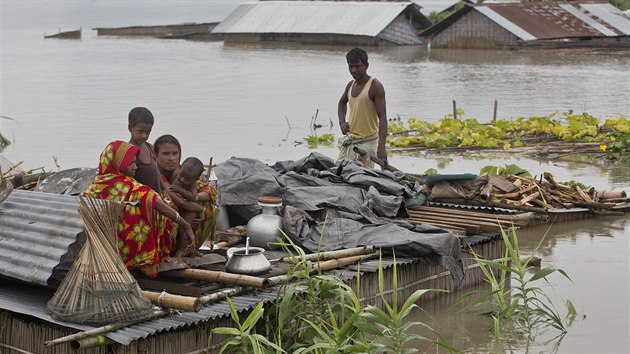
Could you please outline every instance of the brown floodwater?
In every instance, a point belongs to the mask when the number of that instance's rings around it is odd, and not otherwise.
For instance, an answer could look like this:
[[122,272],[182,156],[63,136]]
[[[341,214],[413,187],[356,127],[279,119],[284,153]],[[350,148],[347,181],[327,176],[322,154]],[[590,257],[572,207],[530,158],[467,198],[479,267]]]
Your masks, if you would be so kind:
[[[221,42],[196,42],[142,38],[98,37],[90,28],[220,21],[239,4],[233,1],[192,1],[66,2],[2,0],[1,5],[0,68],[0,114],[15,120],[0,119],[0,132],[14,143],[0,153],[26,170],[41,167],[48,169],[97,166],[99,153],[111,139],[128,140],[127,115],[133,106],[147,106],[157,118],[150,139],[169,133],[181,139],[184,156],[194,156],[219,163],[233,156],[254,158],[270,164],[283,160],[297,160],[314,151],[336,158],[335,145],[310,147],[305,142],[306,136],[330,133],[340,136],[336,122],[337,102],[345,84],[350,80],[344,57],[348,48],[258,45],[225,45]],[[388,117],[405,120],[410,117],[434,121],[452,112],[452,100],[465,112],[464,116],[486,122],[492,118],[494,100],[498,100],[498,119],[547,115],[557,111],[585,111],[600,119],[630,114],[630,53],[593,53],[586,51],[548,51],[530,52],[431,50],[420,47],[396,47],[392,48],[369,48],[371,73],[386,87]],[[557,302],[558,310],[562,312],[562,298],[570,299],[585,318],[576,319],[562,338],[554,329],[538,334],[534,342],[494,340],[488,319],[473,313],[448,310],[458,293],[421,304],[436,319],[432,324],[452,345],[467,352],[568,353],[628,353],[628,265],[630,222],[627,215],[554,224],[548,231],[544,226],[518,231],[523,252],[534,252],[542,235],[547,234],[539,250],[544,266],[563,268],[571,277],[573,283],[554,273],[545,289]],[[420,151],[390,151],[390,163],[405,172],[422,173],[431,167],[442,173],[476,173],[485,165],[515,164],[537,175],[550,171],[559,181],[575,180],[599,189],[621,189],[630,194],[630,165],[612,164],[600,160],[563,162],[534,160],[507,154],[428,155]],[[55,32],[60,28],[84,28],[82,41],[45,40],[43,34]],[[313,123],[323,126],[314,130]]]

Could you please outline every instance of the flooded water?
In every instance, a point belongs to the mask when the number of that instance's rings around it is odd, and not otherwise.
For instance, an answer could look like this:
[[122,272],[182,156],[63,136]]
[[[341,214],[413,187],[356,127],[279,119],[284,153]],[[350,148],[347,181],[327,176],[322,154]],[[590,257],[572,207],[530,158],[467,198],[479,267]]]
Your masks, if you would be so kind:
[[[234,156],[255,158],[268,163],[304,157],[314,150],[335,158],[337,151],[334,146],[309,148],[303,139],[310,135],[332,132],[339,136],[336,114],[337,100],[349,79],[344,56],[349,48],[260,45],[226,45],[221,42],[197,42],[140,38],[97,37],[91,28],[220,21],[239,4],[235,1],[28,1],[4,0],[0,2],[1,29],[0,44],[0,114],[17,120],[0,119],[0,132],[13,142],[1,155],[27,169],[42,167],[55,171],[54,155],[62,168],[96,167],[101,149],[112,139],[128,140],[126,117],[132,106],[147,106],[157,117],[150,140],[168,132],[181,140],[184,156],[195,156],[218,163]],[[370,48],[370,73],[381,80],[386,88],[388,117],[436,120],[452,112],[452,100],[465,111],[465,116],[488,122],[492,117],[494,100],[498,100],[498,118],[525,117],[569,110],[584,111],[603,119],[630,113],[630,53],[591,53],[571,51],[519,52],[432,50],[416,47]],[[587,319],[576,321],[560,343],[546,342],[548,333],[528,347],[516,342],[512,348],[495,345],[485,323],[473,315],[447,313],[442,303],[451,298],[434,301],[427,309],[438,317],[448,339],[457,347],[470,352],[628,352],[628,241],[630,223],[627,216],[554,225],[542,246],[543,262],[567,270],[575,283],[552,279],[553,291],[571,300]],[[588,162],[544,162],[504,155],[464,156],[429,156],[419,152],[391,152],[390,163],[406,172],[421,173],[432,167],[443,173],[477,172],[484,165],[514,163],[538,175],[549,171],[560,181],[575,180],[600,189],[622,189],[630,193],[630,166]],[[43,34],[83,27],[83,40],[45,40]],[[544,229],[523,230],[522,239],[525,251],[534,249]],[[322,127],[313,132],[314,116]]]
[[552,300],[559,314],[564,317],[567,313],[563,303],[565,299],[571,300],[579,314],[569,327],[565,335],[554,329],[545,330],[530,341],[523,339],[508,342],[504,339],[496,341],[492,328],[492,320],[470,309],[464,310],[457,306],[452,306],[462,294],[474,290],[483,293],[489,292],[489,286],[482,286],[421,303],[433,320],[425,316],[416,316],[414,320],[424,321],[432,326],[454,347],[469,353],[628,353],[629,348],[628,331],[629,308],[628,285],[629,274],[628,261],[628,237],[630,233],[630,221],[626,215],[553,224],[553,226],[540,226],[517,231],[522,252],[527,255],[535,252],[542,237],[546,236],[535,254],[542,257],[542,267],[551,266],[565,270],[573,282],[556,273],[550,276],[548,284],[543,281],[537,283]]

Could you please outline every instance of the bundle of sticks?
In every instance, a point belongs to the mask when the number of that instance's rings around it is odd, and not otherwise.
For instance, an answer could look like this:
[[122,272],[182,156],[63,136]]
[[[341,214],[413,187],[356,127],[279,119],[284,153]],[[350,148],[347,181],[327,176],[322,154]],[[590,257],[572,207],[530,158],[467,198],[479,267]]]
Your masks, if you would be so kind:
[[483,203],[490,204],[500,204],[513,206],[536,207],[548,209],[584,207],[591,209],[599,209],[608,210],[629,202],[630,200],[624,191],[598,191],[591,187],[585,190],[576,185],[570,186],[557,183],[552,174],[545,172],[538,180],[532,177],[522,177],[513,175],[506,177],[493,176],[488,184],[484,187],[476,198]]

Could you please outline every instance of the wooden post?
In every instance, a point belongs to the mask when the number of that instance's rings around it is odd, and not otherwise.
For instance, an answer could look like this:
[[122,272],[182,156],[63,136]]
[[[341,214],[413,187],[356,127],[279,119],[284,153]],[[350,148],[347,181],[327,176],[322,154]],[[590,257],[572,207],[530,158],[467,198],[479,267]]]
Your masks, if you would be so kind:
[[498,102],[495,98],[494,102],[493,117],[493,122],[497,121],[496,120],[497,114],[497,110]]
[[453,117],[454,119],[458,119],[457,114],[457,110],[456,101],[454,100],[452,101],[453,105]]

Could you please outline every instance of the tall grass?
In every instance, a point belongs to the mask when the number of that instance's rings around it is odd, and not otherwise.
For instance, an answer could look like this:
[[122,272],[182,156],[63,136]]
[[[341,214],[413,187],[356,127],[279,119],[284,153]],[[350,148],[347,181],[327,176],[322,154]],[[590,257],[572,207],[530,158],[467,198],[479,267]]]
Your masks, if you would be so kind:
[[[476,304],[484,302],[489,298],[493,300],[494,310],[489,313],[493,318],[493,328],[496,338],[500,337],[504,328],[508,325],[519,333],[532,337],[535,331],[550,327],[565,333],[568,329],[564,319],[572,320],[576,314],[574,306],[569,299],[563,301],[567,311],[566,317],[561,317],[553,302],[541,287],[536,285],[542,281],[550,285],[547,278],[554,273],[559,273],[570,281],[572,280],[564,270],[550,266],[539,269],[528,265],[533,256],[521,256],[516,232],[513,228],[511,236],[501,230],[502,239],[506,246],[505,256],[500,260],[490,260],[482,259],[473,252],[486,281],[491,287],[491,292],[472,302]],[[533,253],[539,249],[545,237],[543,236]],[[535,272],[529,276],[531,270]]]
[[[438,342],[410,332],[413,326],[420,326],[428,328],[433,331],[430,326],[421,322],[406,321],[407,316],[419,307],[415,304],[422,295],[431,290],[419,290],[414,293],[400,305],[397,290],[397,270],[394,256],[391,299],[386,299],[384,295],[385,291],[384,268],[381,255],[379,259],[378,284],[384,305],[384,309],[369,305],[363,306],[354,290],[337,277],[316,272],[313,263],[305,259],[303,251],[289,240],[287,244],[282,244],[293,263],[289,271],[292,280],[280,286],[277,292],[277,299],[263,311],[263,302],[259,303],[241,325],[238,315],[231,304],[232,317],[237,324],[237,328],[215,328],[213,333],[229,335],[229,339],[222,344],[220,352],[267,353],[407,353],[416,352],[416,348],[409,348],[404,345],[412,340],[420,340],[432,342],[451,350],[443,339]],[[357,273],[357,289],[360,289],[360,273],[358,269]]]

